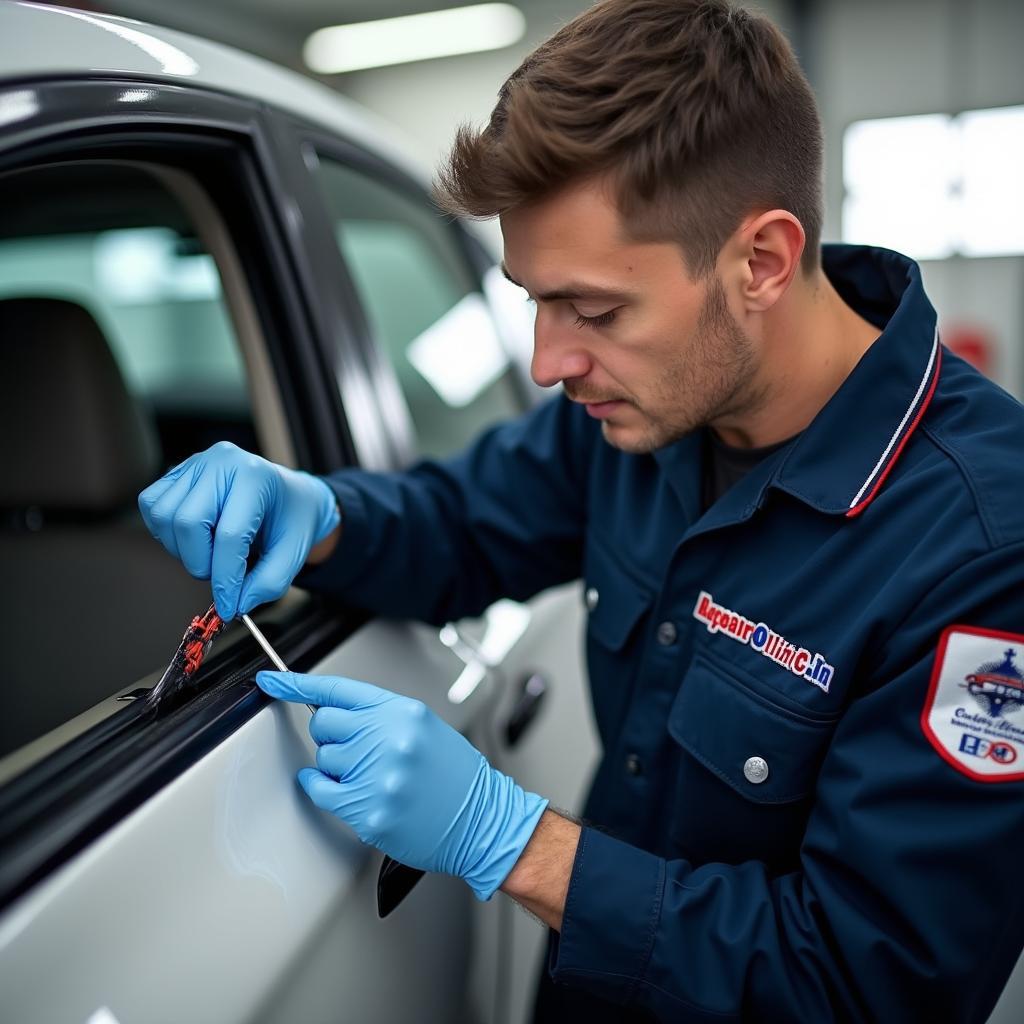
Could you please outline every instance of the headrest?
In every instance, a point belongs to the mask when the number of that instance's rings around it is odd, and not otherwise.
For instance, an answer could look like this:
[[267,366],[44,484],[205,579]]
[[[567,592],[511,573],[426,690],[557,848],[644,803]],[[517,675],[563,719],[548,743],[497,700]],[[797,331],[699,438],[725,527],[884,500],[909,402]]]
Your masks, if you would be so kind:
[[157,472],[159,455],[154,429],[130,396],[111,351],[95,319],[84,307],[74,302],[50,298],[0,299],[0,507],[12,508],[36,507],[65,510],[112,511],[132,500]]

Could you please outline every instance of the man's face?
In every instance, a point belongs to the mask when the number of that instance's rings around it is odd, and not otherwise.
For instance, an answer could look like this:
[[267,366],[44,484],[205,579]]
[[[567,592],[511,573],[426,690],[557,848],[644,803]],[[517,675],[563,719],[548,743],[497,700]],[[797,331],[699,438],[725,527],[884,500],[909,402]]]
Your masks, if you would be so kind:
[[716,274],[698,283],[689,278],[680,249],[673,243],[640,243],[627,240],[620,215],[599,181],[572,186],[545,200],[503,215],[504,269],[511,280],[525,288],[537,305],[532,377],[541,387],[563,383],[568,397],[586,405],[588,414],[601,421],[603,435],[610,444],[627,452],[643,453],[665,446],[702,425],[743,409],[752,399],[757,350],[729,311],[726,294]]

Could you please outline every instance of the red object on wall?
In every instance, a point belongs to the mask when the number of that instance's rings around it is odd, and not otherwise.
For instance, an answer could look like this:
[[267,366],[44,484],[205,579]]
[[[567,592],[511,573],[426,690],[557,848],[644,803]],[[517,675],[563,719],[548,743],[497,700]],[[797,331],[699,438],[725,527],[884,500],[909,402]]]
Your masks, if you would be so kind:
[[997,347],[993,333],[980,325],[961,324],[940,328],[941,340],[950,351],[959,356],[990,378],[994,375]]

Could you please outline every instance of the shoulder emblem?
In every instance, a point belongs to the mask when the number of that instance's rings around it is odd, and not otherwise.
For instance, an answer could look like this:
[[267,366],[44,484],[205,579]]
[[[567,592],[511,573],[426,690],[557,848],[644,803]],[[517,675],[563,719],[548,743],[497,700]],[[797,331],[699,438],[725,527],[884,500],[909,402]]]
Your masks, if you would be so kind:
[[960,625],[947,627],[940,638],[929,689],[921,717],[921,725],[926,736],[941,756],[965,775],[982,782],[1024,780],[1024,636]]

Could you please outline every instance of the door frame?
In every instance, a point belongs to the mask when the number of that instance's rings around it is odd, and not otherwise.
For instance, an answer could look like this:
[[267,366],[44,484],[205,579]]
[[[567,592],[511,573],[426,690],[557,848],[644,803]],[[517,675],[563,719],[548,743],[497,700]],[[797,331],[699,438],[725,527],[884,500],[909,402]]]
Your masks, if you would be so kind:
[[[269,137],[267,109],[261,105],[208,90],[139,79],[107,77],[4,83],[0,91],[32,89],[38,102],[36,113],[0,134],[0,175],[68,161],[131,159],[186,171],[219,169],[235,190],[222,189],[218,199],[235,208],[220,210],[237,245],[239,225],[249,233],[238,248],[257,308],[299,463],[306,470],[325,472],[357,461],[357,447],[341,404],[345,390],[366,391],[370,386],[363,362],[320,299],[304,243]],[[129,703],[0,786],[0,911],[124,818],[270,703],[249,681],[264,657],[247,643],[219,652],[197,673],[195,689],[156,716],[141,700]],[[267,630],[282,655],[299,671],[316,663],[367,620],[366,614],[311,596],[271,614]],[[372,422],[358,424],[364,438],[379,428]],[[237,171],[244,189],[229,176]]]

